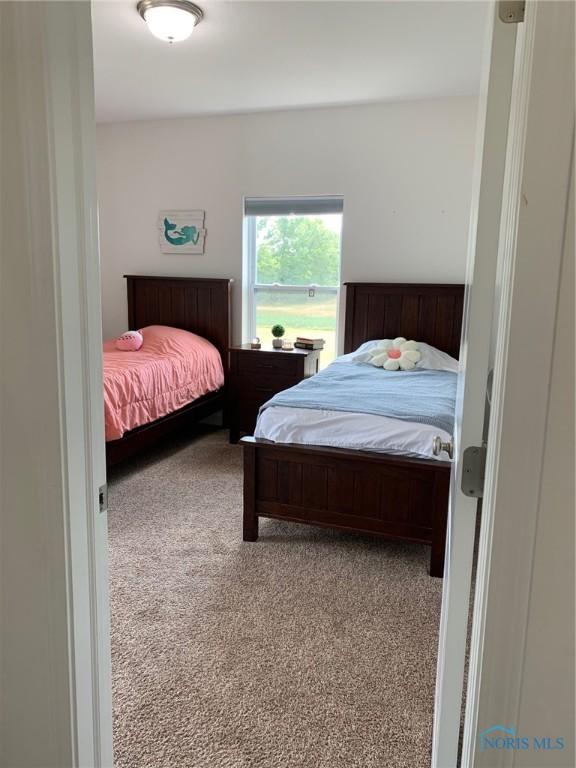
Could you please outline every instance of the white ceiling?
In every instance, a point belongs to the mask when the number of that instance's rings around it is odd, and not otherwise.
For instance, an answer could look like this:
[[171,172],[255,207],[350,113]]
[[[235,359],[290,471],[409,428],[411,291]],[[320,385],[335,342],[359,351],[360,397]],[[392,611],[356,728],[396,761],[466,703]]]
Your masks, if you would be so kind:
[[196,0],[203,8],[206,16],[187,41],[170,45],[153,37],[136,11],[136,0],[96,0],[93,5],[93,26],[97,116],[99,121],[120,121],[374,102],[389,100],[430,98],[473,94],[478,92],[487,2],[383,1],[364,2],[290,0],[286,2]]

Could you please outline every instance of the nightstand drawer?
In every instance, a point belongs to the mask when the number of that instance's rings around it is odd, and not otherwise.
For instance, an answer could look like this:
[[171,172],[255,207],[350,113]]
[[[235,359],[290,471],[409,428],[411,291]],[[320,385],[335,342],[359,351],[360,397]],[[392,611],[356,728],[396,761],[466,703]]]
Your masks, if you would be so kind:
[[242,402],[242,406],[236,416],[238,428],[241,432],[245,432],[249,434],[253,434],[259,411],[261,406],[271,398],[276,393],[270,392],[266,394],[261,392],[261,396],[257,396],[244,398]]
[[241,351],[235,354],[235,368],[234,372],[240,375],[255,376],[259,376],[264,375],[268,376],[292,374],[296,375],[298,371],[302,368],[302,360],[281,351],[275,352],[262,352],[255,354],[249,351]]
[[274,394],[297,384],[301,379],[294,375],[287,375],[282,371],[276,373],[272,371],[254,373],[250,375],[232,375],[231,380],[232,387],[235,393],[243,398],[252,396],[257,397],[264,397],[268,392],[270,397]]

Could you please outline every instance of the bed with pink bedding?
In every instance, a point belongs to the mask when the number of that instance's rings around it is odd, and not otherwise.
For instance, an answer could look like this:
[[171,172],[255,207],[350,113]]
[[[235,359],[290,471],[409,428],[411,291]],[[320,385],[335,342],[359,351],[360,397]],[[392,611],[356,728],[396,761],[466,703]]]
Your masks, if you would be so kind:
[[104,342],[103,364],[106,441],[120,440],[127,432],[165,417],[207,394],[221,389],[224,384],[224,373],[221,354],[215,346],[203,337],[178,328],[156,325],[152,325],[141,329],[144,340],[141,348],[136,351],[118,351],[113,340]]

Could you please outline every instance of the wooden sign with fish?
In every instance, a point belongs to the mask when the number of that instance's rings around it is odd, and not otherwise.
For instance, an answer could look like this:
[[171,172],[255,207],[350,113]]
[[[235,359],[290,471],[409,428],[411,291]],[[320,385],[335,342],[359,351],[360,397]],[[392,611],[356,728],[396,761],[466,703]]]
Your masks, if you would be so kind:
[[157,225],[159,236],[159,242],[162,253],[203,254],[206,234],[206,229],[204,228],[205,210],[174,211],[160,211]]

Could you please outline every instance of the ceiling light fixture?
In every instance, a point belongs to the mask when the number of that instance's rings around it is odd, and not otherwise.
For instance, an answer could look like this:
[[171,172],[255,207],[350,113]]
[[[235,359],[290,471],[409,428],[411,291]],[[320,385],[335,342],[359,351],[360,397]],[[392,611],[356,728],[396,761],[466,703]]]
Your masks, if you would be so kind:
[[160,39],[171,43],[187,39],[191,34],[194,28],[203,19],[203,10],[189,0],[140,0],[137,5],[138,12],[147,24],[152,34]]

